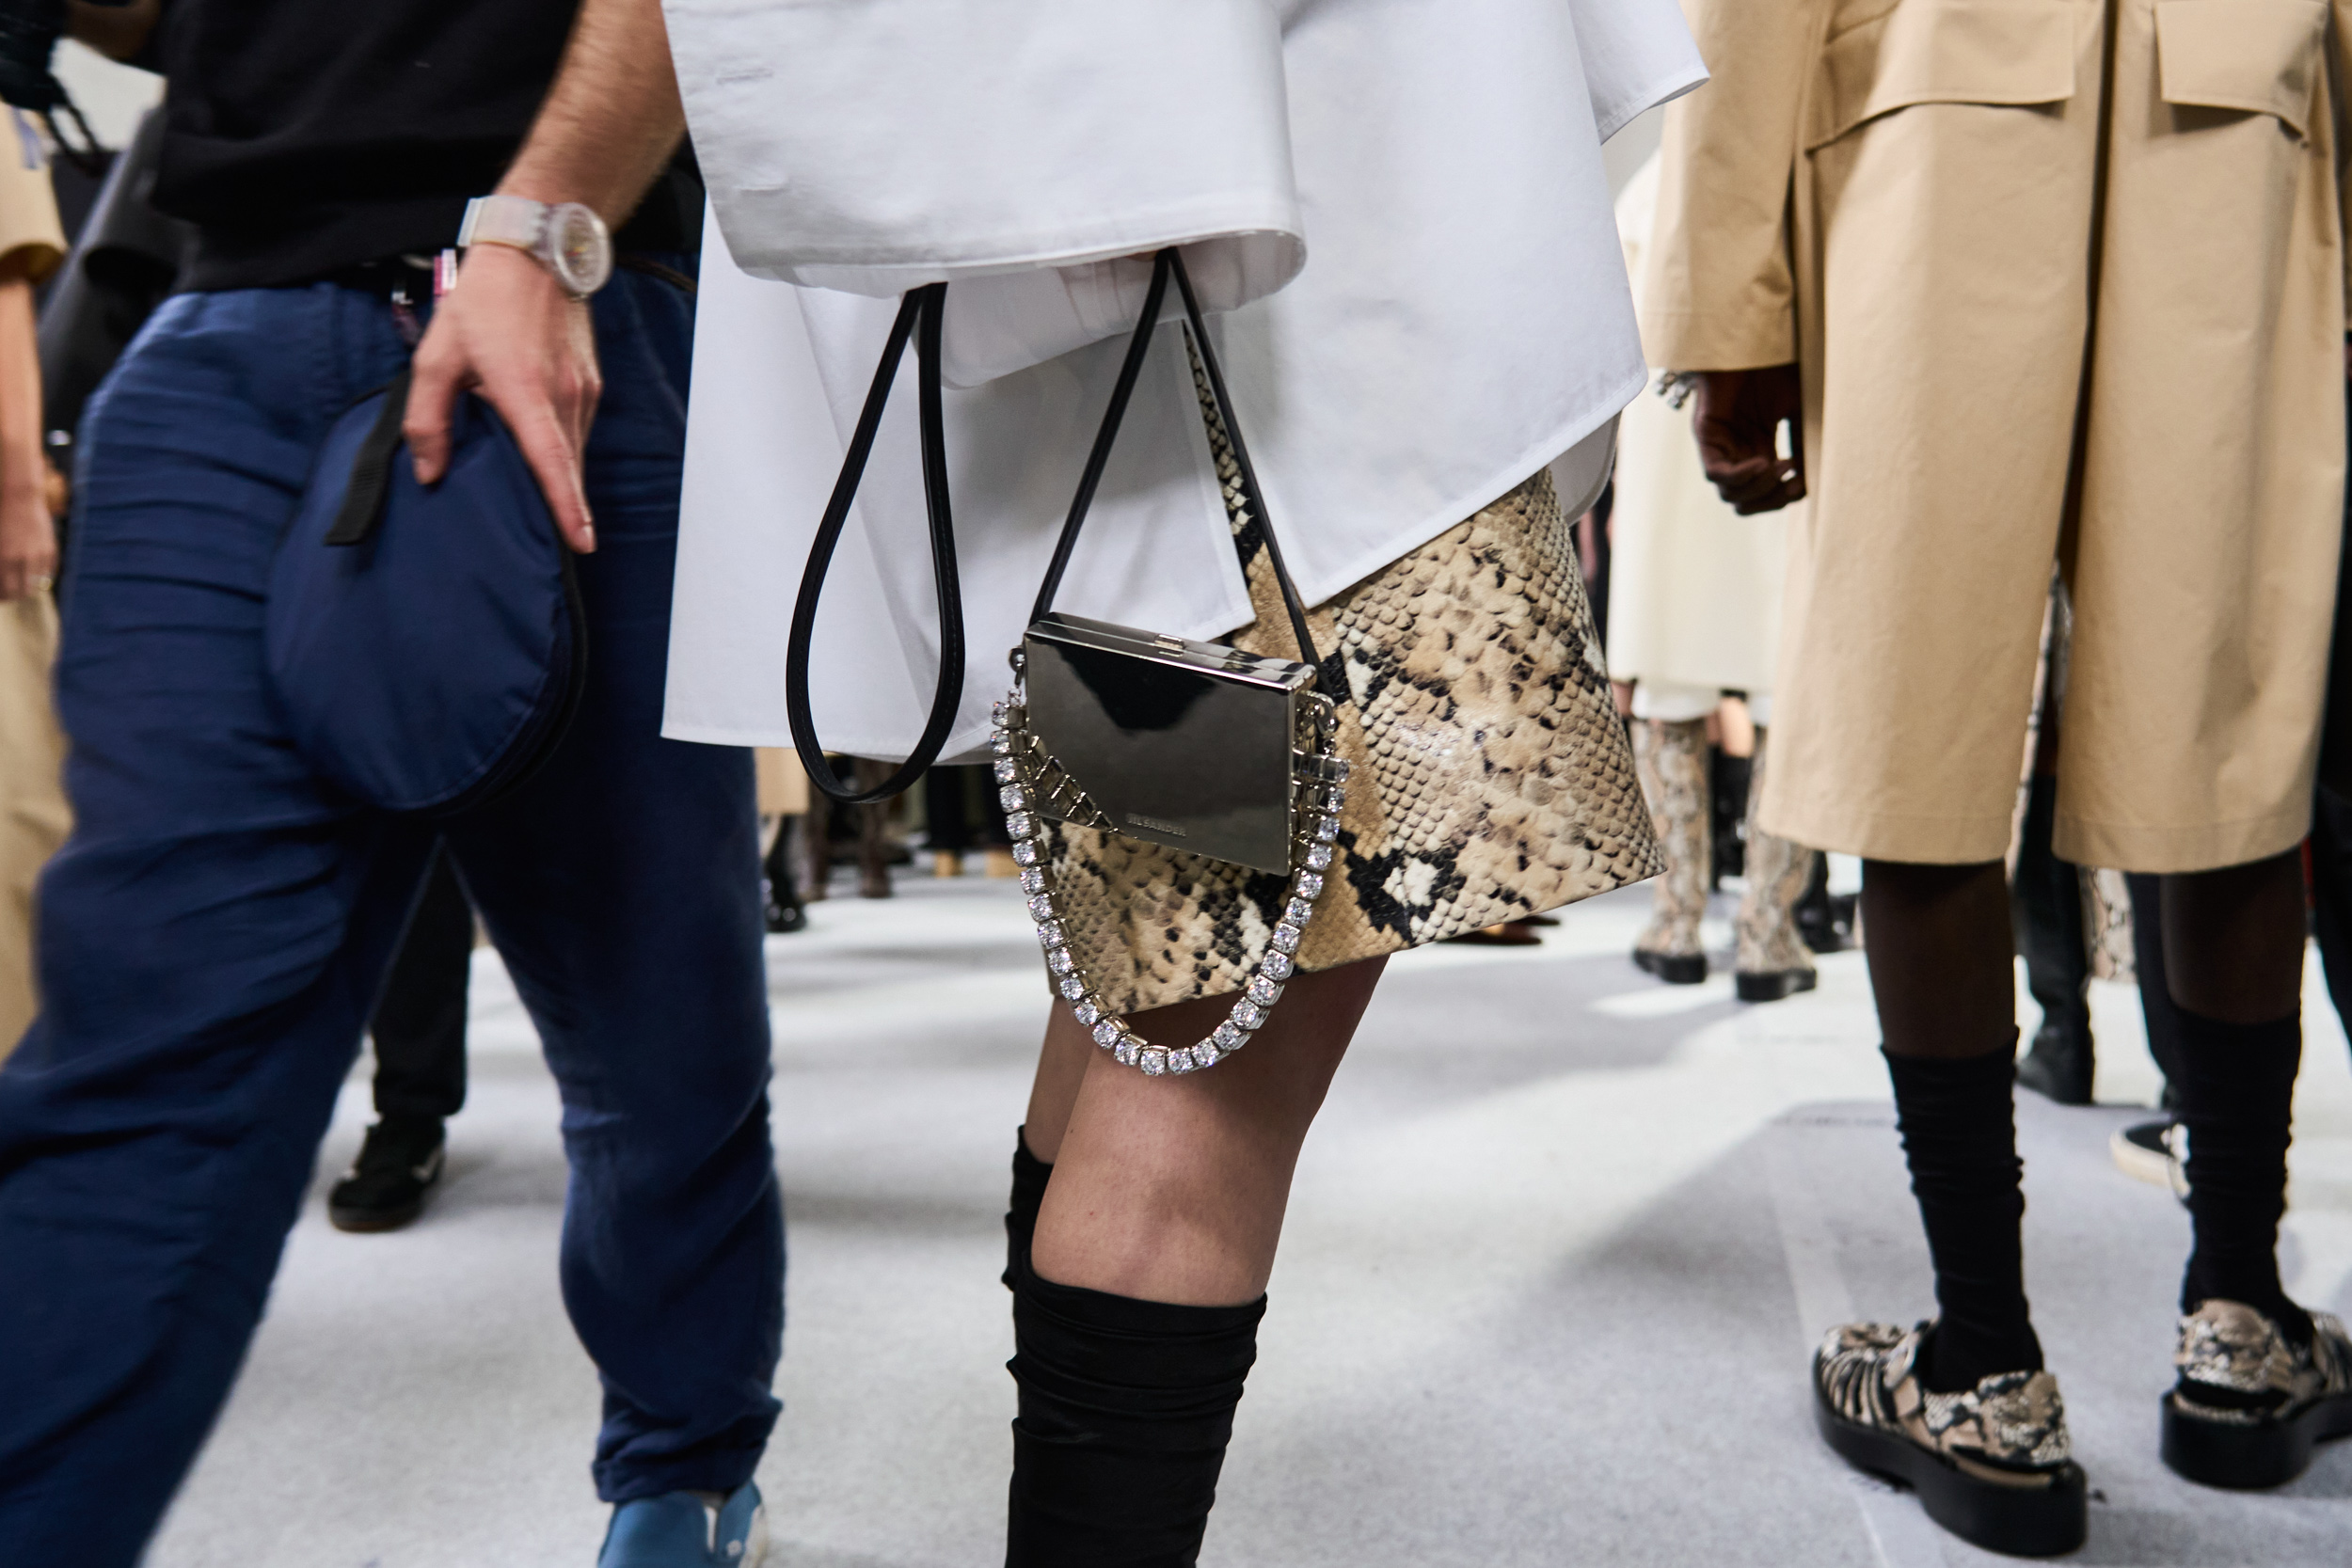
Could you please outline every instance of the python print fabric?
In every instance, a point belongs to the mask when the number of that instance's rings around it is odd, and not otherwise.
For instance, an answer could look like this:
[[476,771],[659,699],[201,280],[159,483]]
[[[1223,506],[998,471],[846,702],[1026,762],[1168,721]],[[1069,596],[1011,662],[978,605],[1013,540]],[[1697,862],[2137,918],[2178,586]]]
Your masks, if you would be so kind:
[[[1354,767],[1334,862],[1295,962],[1310,972],[1384,955],[1565,904],[1659,874],[1662,867],[1585,600],[1568,527],[1546,470],[1495,502],[1309,613],[1321,661],[1318,687],[1340,697],[1339,753]],[[1049,825],[1056,891],[1073,948],[1104,1006],[1124,1015],[1243,988],[1282,913],[1287,879],[1098,830]],[[1196,360],[1204,413],[1257,621],[1230,641],[1250,653],[1297,657],[1260,529],[1242,499],[1238,471]]]
[[1813,969],[1816,957],[1806,948],[1795,925],[1794,911],[1810,879],[1817,851],[1764,832],[1758,824],[1769,740],[1766,730],[1757,729],[1752,764],[1744,871],[1745,890],[1734,920],[1737,969],[1742,973],[1767,974]]
[[2078,867],[2090,977],[2137,984],[2132,909],[2124,872],[2109,868]]
[[[2180,1320],[2175,1363],[2182,1376],[2172,1398],[2203,1418],[2243,1425],[2297,1411],[2318,1400],[2352,1393],[2352,1342],[2342,1322],[2330,1313],[2312,1311],[2313,1335],[2308,1347],[2290,1342],[2277,1323],[2255,1308],[2237,1302],[2210,1298]],[[2195,1391],[2201,1386],[2259,1400],[2256,1409],[2196,1401]]]
[[1830,1329],[1815,1356],[1813,1371],[1819,1394],[1833,1411],[1847,1421],[1901,1436],[1954,1459],[1983,1458],[2003,1465],[2046,1468],[2068,1462],[2071,1443],[2057,1379],[2047,1371],[2009,1371],[1985,1377],[1972,1389],[1947,1395],[1930,1391],[1919,1379],[1917,1363],[1929,1324],[1908,1330],[1885,1323],[1855,1323]]
[[1652,816],[1666,871],[1652,886],[1652,915],[1634,943],[1637,950],[1674,957],[1702,954],[1701,924],[1707,909],[1711,858],[1708,767],[1705,720],[1669,721],[1646,719],[1634,721],[1633,746],[1638,778]]

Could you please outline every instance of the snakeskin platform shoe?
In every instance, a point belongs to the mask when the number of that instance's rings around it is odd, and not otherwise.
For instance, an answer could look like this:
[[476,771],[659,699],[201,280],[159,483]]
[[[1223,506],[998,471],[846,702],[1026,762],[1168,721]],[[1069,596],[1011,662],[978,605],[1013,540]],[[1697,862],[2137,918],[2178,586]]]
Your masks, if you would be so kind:
[[2316,1442],[2352,1434],[2352,1338],[2336,1316],[2313,1312],[2314,1336],[2309,1347],[2295,1347],[2272,1320],[2250,1306],[2211,1299],[2180,1320],[2175,1363],[2180,1378],[2163,1401],[2162,1457],[2178,1475],[2205,1485],[2237,1489],[2268,1488],[2291,1481],[2309,1466]]
[[1925,1388],[1916,1367],[1931,1323],[1906,1330],[1888,1323],[1840,1324],[1826,1336],[1812,1363],[1818,1426],[1831,1448],[1854,1466],[1909,1484],[1935,1523],[1977,1547],[2010,1555],[2034,1557],[2062,1554],[2081,1545],[2087,1530],[2087,1485],[2082,1469],[2073,1461],[2057,1379],[2046,1370],[1990,1375],[1965,1393],[1939,1394]]

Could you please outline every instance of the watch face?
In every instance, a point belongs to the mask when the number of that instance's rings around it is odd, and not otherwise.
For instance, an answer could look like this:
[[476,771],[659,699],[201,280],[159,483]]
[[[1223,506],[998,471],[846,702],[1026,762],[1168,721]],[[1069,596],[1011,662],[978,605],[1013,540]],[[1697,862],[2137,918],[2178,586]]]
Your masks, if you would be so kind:
[[583,295],[594,293],[607,281],[612,266],[610,241],[599,219],[586,207],[568,203],[553,208],[548,236],[551,266],[560,280],[574,293]]

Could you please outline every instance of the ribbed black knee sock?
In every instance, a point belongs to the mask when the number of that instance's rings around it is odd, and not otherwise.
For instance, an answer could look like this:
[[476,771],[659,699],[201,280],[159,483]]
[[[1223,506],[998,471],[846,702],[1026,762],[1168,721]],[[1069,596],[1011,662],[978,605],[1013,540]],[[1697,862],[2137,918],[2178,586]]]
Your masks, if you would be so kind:
[[1264,1298],[1238,1307],[1199,1307],[1152,1303],[1047,1282],[1023,1261],[1013,1289],[1017,1354],[1009,1365],[1020,1392],[1009,1513],[1006,1568],[1192,1568],[1198,1558],[1238,1401],[1254,1356]]
[[1997,1372],[2042,1370],[2043,1356],[2029,1319],[2022,1275],[2022,1164],[2015,1150],[2012,1052],[1959,1059],[1886,1055],[1903,1145],[1935,1272],[1940,1318],[1922,1377],[1934,1392],[1959,1392]]
[[2181,1027],[2176,1088],[2179,1119],[2187,1127],[2187,1174],[2195,1243],[2181,1293],[2185,1312],[2213,1298],[2240,1302],[2268,1315],[2297,1343],[2309,1343],[2312,1320],[2283,1293],[2276,1263],[2277,1227],[2283,1211],[2294,1085],[2300,1066],[2300,1013],[2256,1025],[2231,1024],[2176,1007]]
[[1008,1238],[1008,1265],[1000,1279],[1009,1289],[1016,1289],[1016,1276],[1027,1259],[1040,1209],[1054,1166],[1034,1157],[1025,1142],[1025,1128],[1017,1131],[1012,1164],[1012,1183],[1009,1209],[1004,1221]]

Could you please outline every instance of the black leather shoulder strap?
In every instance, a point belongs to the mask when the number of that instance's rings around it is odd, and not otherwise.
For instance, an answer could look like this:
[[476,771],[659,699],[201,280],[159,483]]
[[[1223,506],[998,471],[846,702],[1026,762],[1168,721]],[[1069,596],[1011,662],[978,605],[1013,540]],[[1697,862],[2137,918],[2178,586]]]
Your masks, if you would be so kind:
[[[935,761],[952,728],[961,695],[965,661],[963,622],[945,454],[939,364],[945,283],[910,291],[904,297],[816,536],[795,605],[787,655],[787,709],[797,752],[814,786],[833,800],[850,805],[880,803],[907,789]],[[816,615],[830,563],[858,488],[910,336],[916,340],[923,476],[941,629],[941,664],[930,720],[914,751],[901,767],[872,789],[861,791],[836,774],[816,736],[809,701],[808,669]]]
[[[816,789],[847,805],[880,803],[903,791],[935,762],[953,726],[964,684],[965,642],[945,451],[939,365],[946,283],[908,292],[894,324],[818,532],[796,600],[787,656],[787,708],[797,752]],[[863,792],[837,776],[814,732],[807,673],[817,612],[828,570],[863,476],[910,337],[917,346],[919,419],[925,494],[940,625],[941,664],[928,725],[906,761],[881,784]],[[1170,280],[1178,288],[1211,390],[1232,444],[1247,505],[1260,527],[1303,663],[1319,666],[1302,601],[1283,561],[1202,314],[1180,254],[1172,245],[1157,253],[1147,299],[1033,610],[1033,619],[1046,614],[1069,564],[1153,338]]]
[[1262,531],[1272,568],[1304,663],[1319,665],[1302,601],[1282,558],[1233,405],[1181,252],[1171,246],[1158,252],[1143,310],[1032,612],[1032,620],[1041,618],[1051,608],[1101,480],[1156,328],[1170,279],[1179,290],[1195,345],[1236,461],[1246,507]]

